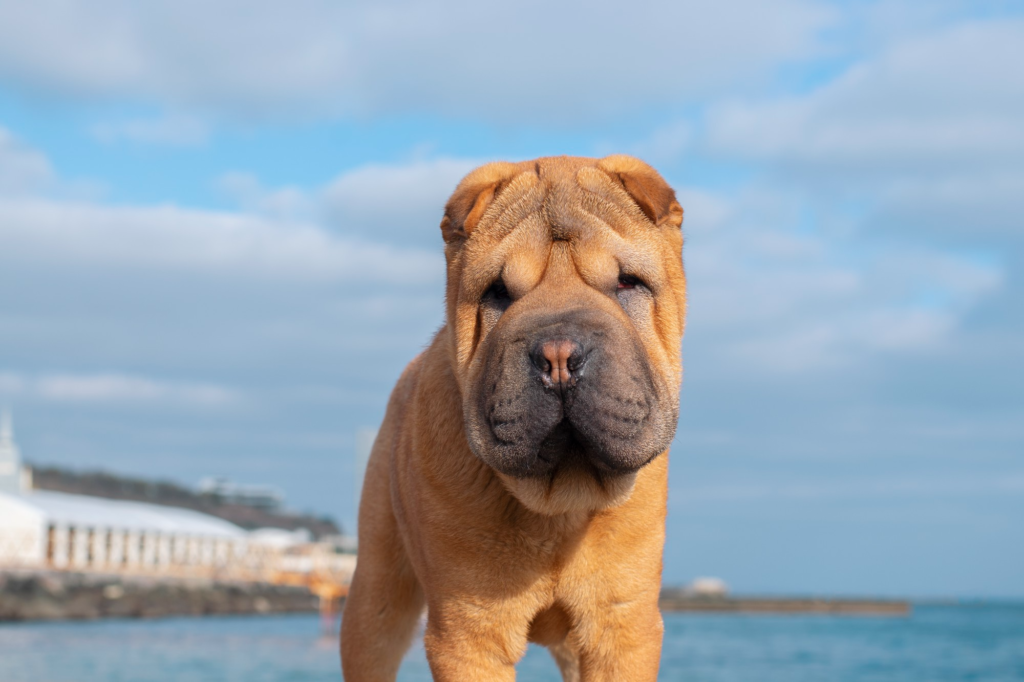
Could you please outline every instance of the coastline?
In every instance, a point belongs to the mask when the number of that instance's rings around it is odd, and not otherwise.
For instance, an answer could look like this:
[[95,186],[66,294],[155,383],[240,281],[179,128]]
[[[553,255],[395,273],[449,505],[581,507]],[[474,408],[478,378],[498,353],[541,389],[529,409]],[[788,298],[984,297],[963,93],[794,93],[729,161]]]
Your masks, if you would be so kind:
[[764,596],[708,596],[690,595],[681,590],[668,588],[662,591],[659,604],[663,612],[692,613],[722,613],[776,615],[837,615],[903,617],[910,615],[913,606],[908,600],[858,598],[792,597]]
[[0,572],[0,622],[50,620],[93,620],[103,618],[155,618],[177,616],[268,614],[317,612],[319,599],[303,587],[205,579],[170,579],[139,576],[62,572]]
[[[155,618],[175,616],[235,615],[255,615],[318,612],[319,598],[304,587],[208,579],[163,578],[55,571],[0,571],[0,622],[50,620],[91,620],[103,618]],[[913,605],[907,600],[805,597],[693,595],[679,588],[664,588],[659,604],[664,613],[724,613],[762,615],[838,615],[904,617],[911,613]]]

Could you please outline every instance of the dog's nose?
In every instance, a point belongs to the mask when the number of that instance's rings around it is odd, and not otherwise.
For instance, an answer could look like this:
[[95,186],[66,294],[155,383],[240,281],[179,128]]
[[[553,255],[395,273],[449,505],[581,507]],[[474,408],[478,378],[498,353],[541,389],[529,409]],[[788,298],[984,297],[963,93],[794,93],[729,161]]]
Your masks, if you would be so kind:
[[533,364],[540,370],[543,383],[548,387],[565,388],[572,386],[575,382],[584,357],[582,347],[578,342],[565,338],[546,339],[537,343],[530,354]]

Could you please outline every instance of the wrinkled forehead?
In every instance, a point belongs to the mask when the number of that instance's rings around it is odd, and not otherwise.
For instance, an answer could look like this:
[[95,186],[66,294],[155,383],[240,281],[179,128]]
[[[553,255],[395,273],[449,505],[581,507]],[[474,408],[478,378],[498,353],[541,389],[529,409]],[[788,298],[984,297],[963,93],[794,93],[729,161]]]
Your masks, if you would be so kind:
[[510,250],[524,251],[540,257],[549,252],[552,242],[569,242],[575,251],[605,250],[618,258],[633,261],[651,261],[642,269],[655,268],[658,259],[652,251],[653,233],[659,229],[651,224],[628,194],[601,170],[590,166],[551,174],[523,173],[511,180],[484,215],[466,246],[467,256],[474,261],[505,260]]

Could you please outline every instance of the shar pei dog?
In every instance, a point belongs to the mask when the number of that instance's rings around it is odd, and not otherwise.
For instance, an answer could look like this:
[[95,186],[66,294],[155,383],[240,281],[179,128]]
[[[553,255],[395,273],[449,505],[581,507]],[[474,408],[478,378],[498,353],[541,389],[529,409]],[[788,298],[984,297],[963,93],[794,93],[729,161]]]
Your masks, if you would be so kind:
[[447,266],[446,321],[427,349],[409,364],[394,389],[368,463],[359,512],[359,559],[344,612],[341,639],[343,673],[348,682],[394,679],[426,607],[425,648],[435,680],[515,680],[515,665],[532,641],[548,647],[566,680],[656,680],[664,626],[658,609],[667,497],[667,451],[677,426],[686,292],[682,258],[682,210],[672,189],[652,167],[629,156],[612,156],[601,159],[562,157],[481,166],[464,177],[449,200],[441,223]]

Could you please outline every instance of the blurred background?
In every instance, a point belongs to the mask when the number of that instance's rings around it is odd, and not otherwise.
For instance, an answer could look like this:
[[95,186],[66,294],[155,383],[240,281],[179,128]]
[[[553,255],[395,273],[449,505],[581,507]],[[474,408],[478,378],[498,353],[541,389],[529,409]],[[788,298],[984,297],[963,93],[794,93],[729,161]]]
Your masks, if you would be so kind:
[[192,486],[207,476],[275,487],[297,511],[332,516],[352,532],[362,459],[396,377],[441,324],[444,265],[438,225],[445,200],[463,173],[484,161],[552,155],[636,154],[657,167],[677,189],[683,205],[690,297],[681,421],[672,452],[665,583],[680,584],[702,575],[721,576],[738,593],[1024,598],[1024,283],[1021,278],[1024,200],[1024,7],[1018,2],[831,2],[815,0],[593,3],[517,3],[155,2],[0,2],[0,405],[9,406],[21,455],[34,466],[106,471]]

